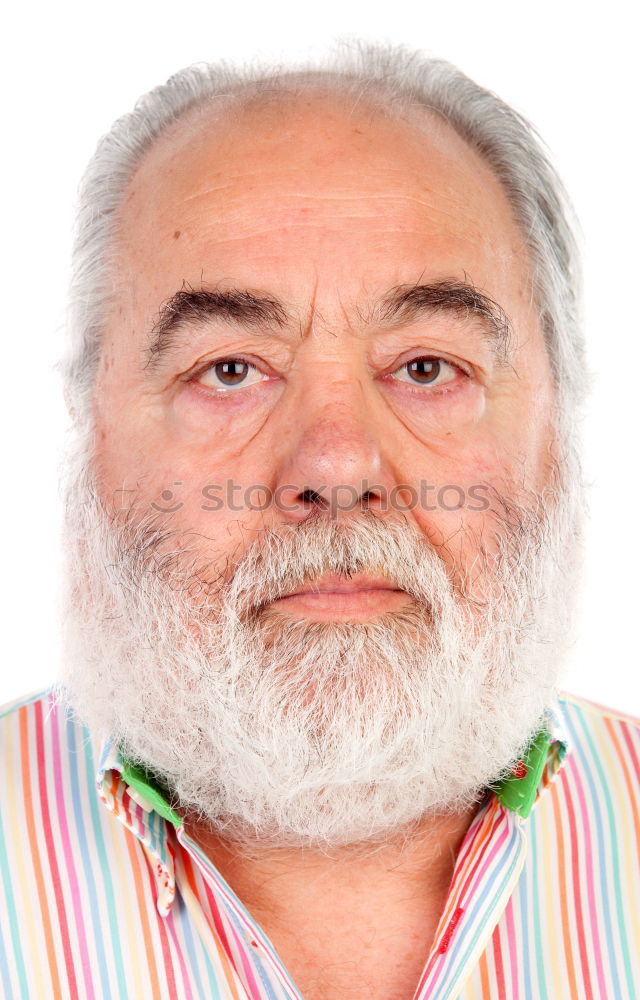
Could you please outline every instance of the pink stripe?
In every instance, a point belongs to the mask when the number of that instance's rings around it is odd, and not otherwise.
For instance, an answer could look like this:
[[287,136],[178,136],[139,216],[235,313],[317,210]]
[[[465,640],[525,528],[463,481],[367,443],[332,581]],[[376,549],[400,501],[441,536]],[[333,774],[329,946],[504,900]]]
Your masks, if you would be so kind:
[[508,944],[507,955],[511,977],[511,987],[510,1000],[519,1000],[520,994],[518,972],[518,964],[520,958],[515,931],[515,925],[513,907],[513,897],[508,902],[504,915],[504,919],[506,926],[506,935]]
[[86,937],[81,902],[81,895],[71,848],[71,840],[68,827],[63,792],[63,783],[60,745],[59,722],[62,722],[55,706],[50,710],[55,797],[67,875],[71,891],[75,924],[79,942],[84,983],[88,998],[94,1000],[95,995],[90,962],[89,950]]
[[629,758],[635,772],[639,785],[640,783],[640,755],[638,751],[638,748],[633,745],[631,736],[632,730],[630,725],[625,724],[621,724],[620,727],[625,742],[629,750]]
[[[498,825],[506,819],[505,814],[501,809],[497,799],[491,803],[490,810],[479,813],[480,821],[474,820],[468,831],[456,861],[454,872],[444,913],[448,916],[453,913],[455,907],[460,903],[468,889],[469,882],[473,877],[485,849],[495,835],[495,831]],[[485,825],[489,825],[489,832],[479,846],[478,839]],[[461,880],[464,884],[459,888]]]
[[[501,849],[509,834],[506,824],[506,811],[500,806],[500,812],[489,836],[483,843],[478,855],[473,864],[473,869],[465,881],[464,887],[457,899],[458,903],[462,904],[464,895],[472,898],[474,893],[480,890],[485,872]],[[443,967],[449,960],[449,955],[436,952],[433,957],[429,966],[425,971],[423,981],[424,985],[435,978],[436,983]],[[497,837],[496,843],[487,855],[481,867],[479,867],[481,861],[486,852],[487,848]],[[502,832],[498,834],[499,826],[504,826]],[[473,884],[471,891],[468,889],[472,878]]]
[[484,807],[479,812],[471,824],[464,839],[457,856],[456,866],[459,871],[463,870],[465,866],[467,857],[472,853],[476,840],[476,834],[479,828],[483,826],[487,820],[492,814],[492,809],[495,815],[497,799],[493,799]]
[[263,991],[259,987],[254,975],[250,964],[248,960],[246,948],[232,923],[229,924],[230,930],[239,952],[243,968],[245,972],[249,986],[249,992],[252,997],[258,997],[263,995]]
[[[177,992],[173,968],[173,964],[166,926],[166,918],[160,918],[156,909],[154,914],[161,946],[163,962],[166,978],[169,997],[173,1000],[177,997]],[[142,866],[146,871],[151,890],[150,898],[155,899],[157,895],[157,886],[154,874],[145,851],[145,862]],[[158,961],[158,974],[162,975]],[[138,840],[135,844],[139,844]]]
[[[488,864],[500,848],[508,834],[507,813],[504,807],[500,806],[498,813],[492,818],[492,828],[490,834],[483,842],[477,857],[468,873],[460,893],[460,901],[465,903],[467,895],[475,892],[477,887]],[[486,859],[484,857],[491,844],[499,835],[499,838]],[[502,833],[498,834],[500,827],[505,827]]]
[[504,966],[502,954],[501,931],[498,925],[492,939],[493,949],[494,972],[497,990],[497,995],[495,1000],[507,1000],[506,995],[504,971]]
[[216,931],[224,949],[228,956],[230,956],[230,947],[218,905],[212,889],[209,885],[207,880],[201,876],[210,913]]
[[[595,960],[599,990],[598,995],[604,998],[607,994],[606,978],[603,965],[601,945],[594,887],[594,872],[591,860],[593,856],[589,810],[585,798],[582,777],[578,770],[576,760],[572,759],[570,768],[575,780],[575,789],[579,803],[585,842],[585,857],[589,863],[581,867],[586,870],[587,882],[588,909],[591,931],[589,938],[589,952],[595,955]],[[575,850],[578,845],[574,845]]]
[[193,994],[191,988],[189,975],[184,960],[183,949],[180,945],[174,923],[173,914],[173,908],[165,919],[178,957],[183,985],[187,996],[189,1000],[193,1000]]
[[[569,835],[567,845],[571,854],[570,867],[572,883],[567,887],[572,903],[572,911],[575,913],[578,949],[585,992],[587,1000],[593,1000],[593,992],[586,944],[584,923],[582,918],[583,910],[582,893],[580,883],[580,866],[584,863],[584,859],[579,857],[579,847],[575,811],[571,793],[571,782],[566,780],[566,810],[569,823]],[[571,774],[576,781],[576,767],[575,758],[573,755],[567,764],[567,774]],[[561,830],[560,834],[565,840],[565,831]]]
[[144,809],[140,805],[136,804],[135,809],[135,817],[137,821],[139,834],[142,839],[150,839],[150,830],[147,826],[147,817]]
[[[241,960],[242,966],[246,975],[250,994],[255,997],[263,996],[263,991],[259,987],[247,958],[246,948],[234,927],[233,922],[229,920],[229,928]],[[214,871],[207,871],[197,855],[185,847],[190,855],[196,863],[202,874],[205,884],[209,884],[210,878],[214,883],[212,887],[214,891],[220,891],[234,911],[238,913],[233,901],[216,882]],[[233,959],[228,941],[226,951],[231,961]],[[243,914],[237,914],[242,918]],[[236,967],[236,972],[240,971]]]
[[[42,814],[42,824],[50,870],[54,896],[58,903],[55,909],[59,922],[64,957],[70,994],[73,1000],[78,1000],[78,992],[65,908],[63,902],[62,886],[52,834],[51,821],[46,784],[46,767],[44,745],[42,702],[38,701],[34,704],[35,716],[36,746],[39,792]],[[52,713],[56,709],[51,707]]]

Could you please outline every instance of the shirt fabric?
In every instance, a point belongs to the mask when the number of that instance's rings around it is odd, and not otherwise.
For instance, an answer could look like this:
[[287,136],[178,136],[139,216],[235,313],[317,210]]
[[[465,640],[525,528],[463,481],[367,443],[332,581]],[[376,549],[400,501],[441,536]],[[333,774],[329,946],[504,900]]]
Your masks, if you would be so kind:
[[[300,1000],[300,995],[260,927],[181,825],[181,821],[149,777],[125,762],[109,742],[96,749],[88,733],[45,692],[7,707],[0,718],[0,996],[9,1000],[106,1000]],[[413,1000],[579,1000],[629,1000],[640,997],[640,720],[563,692],[511,777],[489,788],[460,846],[447,900]]]

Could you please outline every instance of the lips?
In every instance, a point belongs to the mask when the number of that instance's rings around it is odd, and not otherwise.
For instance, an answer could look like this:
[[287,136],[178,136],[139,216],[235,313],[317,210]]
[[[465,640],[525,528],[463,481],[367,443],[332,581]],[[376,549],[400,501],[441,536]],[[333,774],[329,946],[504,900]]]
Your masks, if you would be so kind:
[[373,591],[391,591],[398,592],[402,589],[396,586],[384,577],[365,574],[355,574],[349,578],[345,578],[336,574],[325,574],[305,584],[296,590],[282,595],[282,599],[307,594],[354,594]]

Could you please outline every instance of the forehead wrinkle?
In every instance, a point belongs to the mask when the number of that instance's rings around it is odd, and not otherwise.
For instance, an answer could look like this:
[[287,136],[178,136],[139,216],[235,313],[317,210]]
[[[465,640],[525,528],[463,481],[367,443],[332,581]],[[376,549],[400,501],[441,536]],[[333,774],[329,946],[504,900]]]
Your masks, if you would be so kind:
[[316,272],[314,278],[314,282],[309,301],[309,305],[307,310],[306,319],[300,316],[300,328],[301,340],[306,339],[310,334],[315,323],[317,315],[316,310],[316,304],[318,285],[318,276]]

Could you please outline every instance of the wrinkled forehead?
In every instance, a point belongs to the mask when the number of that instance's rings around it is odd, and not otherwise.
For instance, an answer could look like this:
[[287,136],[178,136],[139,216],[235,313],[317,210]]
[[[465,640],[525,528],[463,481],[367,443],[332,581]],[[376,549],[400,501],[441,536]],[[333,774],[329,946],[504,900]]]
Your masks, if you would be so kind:
[[396,284],[420,282],[426,274],[431,280],[467,277],[508,310],[514,308],[513,287],[523,302],[530,300],[528,253],[501,184],[483,159],[437,114],[419,107],[377,107],[366,98],[324,93],[279,95],[260,95],[249,100],[221,99],[187,114],[156,141],[134,173],[121,206],[117,223],[118,301],[150,324],[157,309],[183,286],[220,285],[268,293],[290,305],[292,314],[324,316],[329,324],[354,316]]
[[196,222],[202,210],[219,210],[219,222],[240,223],[240,213],[254,206],[257,212],[279,213],[282,222],[321,210],[343,217],[361,203],[364,211],[374,209],[390,217],[397,214],[399,227],[406,223],[407,210],[424,208],[445,215],[450,228],[457,215],[467,230],[471,216],[480,231],[496,219],[505,225],[509,239],[520,239],[504,190],[486,162],[436,113],[425,107],[377,104],[365,97],[334,93],[264,94],[246,98],[220,98],[184,115],[148,151],[131,180],[120,213],[120,225],[127,236],[161,230],[182,212],[188,221]]

